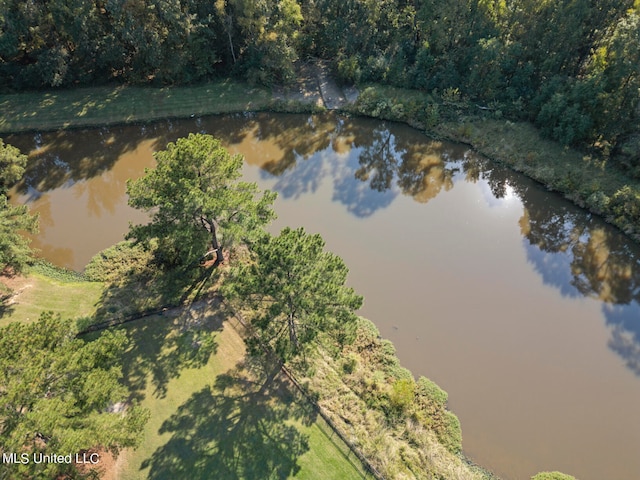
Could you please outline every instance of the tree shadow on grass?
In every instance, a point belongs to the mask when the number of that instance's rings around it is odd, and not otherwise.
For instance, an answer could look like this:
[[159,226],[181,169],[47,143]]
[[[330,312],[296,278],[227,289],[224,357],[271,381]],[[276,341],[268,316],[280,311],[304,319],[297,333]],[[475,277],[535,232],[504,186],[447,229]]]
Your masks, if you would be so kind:
[[100,322],[115,318],[125,318],[156,311],[169,307],[173,307],[198,300],[211,284],[217,280],[220,274],[218,269],[211,267],[199,267],[189,266],[170,269],[163,269],[157,266],[152,254],[145,257],[133,258],[129,267],[117,275],[113,275],[97,304],[95,321]]
[[126,325],[132,347],[124,354],[123,371],[125,382],[131,393],[131,400],[142,400],[150,383],[153,388],[152,395],[158,398],[164,398],[170,380],[179,376],[184,369],[193,368],[202,368],[217,351],[216,333],[222,330],[222,323],[227,315],[217,300],[202,302],[174,310],[144,318]]
[[309,450],[308,438],[291,423],[298,420],[310,425],[316,418],[303,406],[294,401],[278,367],[274,365],[263,367],[250,359],[228,373],[218,376],[213,384],[193,394],[160,428],[159,434],[171,434],[171,438],[148,459],[143,462],[142,469],[148,469],[148,477],[156,479],[188,478],[193,479],[284,479],[294,475],[299,471],[298,458]]
[[229,316],[218,298],[201,298],[201,293],[210,286],[210,280],[219,274],[212,268],[195,268],[174,270],[170,272],[155,270],[147,267],[140,270],[132,269],[110,284],[105,290],[98,304],[96,316],[92,321],[103,322],[127,320],[125,327],[133,344],[125,356],[123,372],[126,382],[132,393],[132,399],[141,400],[144,396],[149,381],[154,387],[153,396],[164,397],[169,380],[178,376],[183,369],[203,367],[216,350],[215,333],[222,330],[222,321]]
[[0,320],[6,316],[10,317],[15,310],[13,298],[17,293],[7,284],[4,282],[9,282],[15,277],[13,272],[8,269],[0,270]]
[[0,319],[5,317],[10,317],[14,310],[14,306],[10,303],[10,299],[12,295],[9,293],[5,293],[0,290]]

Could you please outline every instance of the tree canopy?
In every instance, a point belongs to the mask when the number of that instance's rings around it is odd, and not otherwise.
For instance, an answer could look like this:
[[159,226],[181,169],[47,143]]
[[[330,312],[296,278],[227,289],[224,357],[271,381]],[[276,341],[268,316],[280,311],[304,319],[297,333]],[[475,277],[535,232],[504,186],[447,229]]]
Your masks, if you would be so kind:
[[272,348],[279,356],[285,360],[303,352],[310,342],[321,334],[329,336],[340,342],[347,341],[357,318],[355,312],[362,304],[363,298],[355,293],[352,288],[345,286],[348,270],[342,258],[324,250],[325,243],[319,234],[309,235],[301,228],[294,230],[285,227],[278,237],[269,237],[253,246],[257,260],[251,265],[240,267],[234,272],[233,279],[227,287],[228,293],[252,307],[252,323],[260,334],[261,340]]
[[[2,452],[13,453],[72,455],[81,451],[97,447],[116,451],[120,448],[137,445],[147,417],[146,411],[134,406],[121,413],[108,413],[108,408],[118,402],[126,402],[128,391],[120,382],[122,374],[119,362],[128,342],[123,331],[108,331],[92,342],[75,338],[72,322],[49,313],[42,315],[38,321],[29,324],[12,323],[0,330],[0,443]],[[19,477],[56,478],[60,475],[74,473],[74,464],[56,463],[36,463],[32,461],[22,465],[3,462],[0,466],[0,477]]]
[[[497,1],[479,0],[423,1],[389,0],[173,0],[126,0],[110,1],[52,0],[45,2],[25,2],[21,0],[0,0],[0,89],[50,88],[109,82],[170,84],[193,82],[217,76],[237,76],[261,84],[285,83],[295,77],[294,61],[312,57],[328,60],[340,78],[347,81],[378,82],[425,90],[436,95],[451,90],[513,118],[534,121],[548,136],[565,143],[604,148],[619,145],[621,150],[636,144],[640,77],[639,1],[635,0],[565,0],[538,2],[529,0]],[[640,156],[631,156],[634,165],[640,164]]]
[[16,206],[10,205],[6,196],[0,193],[0,272],[8,267],[15,273],[22,271],[28,262],[32,257],[32,252],[29,246],[30,240],[22,235],[19,231],[24,231],[32,233],[36,233],[38,229],[38,217],[28,214],[28,206]]
[[15,147],[4,143],[2,139],[0,139],[0,193],[6,194],[8,189],[22,178],[27,162],[27,156],[23,154]]
[[22,235],[20,231],[32,233],[36,233],[38,229],[38,217],[30,215],[27,206],[14,206],[9,203],[7,196],[8,189],[22,178],[28,158],[16,148],[6,144],[0,139],[0,273],[8,267],[14,272],[20,272],[31,258],[32,252],[29,246],[30,240]]
[[276,196],[273,191],[259,192],[256,184],[239,181],[243,159],[240,155],[230,155],[222,146],[220,141],[209,135],[191,134],[186,138],[179,139],[174,143],[169,143],[166,149],[155,154],[157,165],[155,169],[146,169],[143,178],[126,183],[130,206],[152,213],[150,224],[133,226],[128,237],[143,242],[158,238],[158,249],[165,263],[177,265],[187,265],[203,257],[210,248],[217,252],[217,263],[223,260],[223,250],[237,240],[248,242],[255,241],[262,231],[262,227],[276,216],[271,207]]

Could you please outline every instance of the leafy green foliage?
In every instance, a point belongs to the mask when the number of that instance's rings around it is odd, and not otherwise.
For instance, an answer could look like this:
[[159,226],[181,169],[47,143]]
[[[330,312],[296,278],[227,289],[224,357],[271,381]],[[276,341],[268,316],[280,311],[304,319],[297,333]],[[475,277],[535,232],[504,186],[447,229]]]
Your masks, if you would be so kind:
[[[136,445],[140,437],[141,429],[147,419],[146,412],[134,406],[127,409],[124,414],[107,412],[108,407],[118,402],[126,401],[129,392],[119,383],[122,376],[119,360],[127,345],[127,339],[123,332],[106,332],[94,341],[86,342],[75,337],[72,322],[49,313],[42,315],[39,321],[29,324],[13,323],[1,329],[0,340],[0,439],[4,452],[56,454],[66,455],[96,447],[102,447],[115,451],[121,448]],[[24,465],[3,463],[0,467],[0,475],[15,477],[55,478],[62,474],[74,474],[74,464],[30,462]]]
[[552,472],[541,472],[533,476],[530,480],[576,480],[575,477],[556,471]]
[[324,242],[319,235],[308,235],[302,228],[294,230],[285,227],[278,237],[267,237],[254,245],[256,260],[254,264],[236,269],[230,282],[226,287],[226,293],[245,302],[254,311],[252,323],[259,333],[262,341],[285,360],[302,353],[307,346],[320,335],[327,336],[340,344],[349,340],[357,317],[354,312],[362,305],[362,297],[345,285],[348,269],[341,258],[324,250]]
[[124,241],[111,246],[95,255],[90,261],[85,268],[85,278],[91,281],[112,282],[125,276],[139,274],[143,272],[151,260],[149,253],[140,246],[128,241]]
[[[639,7],[635,0],[537,2],[518,0],[507,3],[482,0],[467,0],[406,2],[399,0],[280,0],[174,0],[87,2],[76,0],[33,2],[3,0],[0,19],[0,90],[67,86],[117,80],[129,83],[189,83],[217,76],[239,75],[253,83],[268,85],[287,83],[295,76],[295,62],[300,58],[318,57],[331,61],[340,79],[347,82],[374,82],[435,93],[455,88],[478,104],[493,105],[509,117],[536,121],[548,136],[565,143],[601,148],[606,154],[626,134],[637,130],[640,76]],[[402,117],[399,109],[383,118]]]
[[414,402],[415,390],[416,385],[414,379],[399,379],[393,383],[390,396],[391,407],[400,412],[407,410]]
[[416,383],[411,372],[401,367],[392,343],[381,338],[378,329],[367,319],[358,319],[357,324],[357,334],[353,344],[346,346],[342,355],[354,365],[353,369],[341,379],[359,394],[370,409],[383,412],[389,423],[395,425],[414,422],[422,428],[426,428],[435,433],[439,443],[452,453],[457,454],[462,451],[462,436],[460,423],[457,417],[447,409],[448,394],[428,378],[420,377]]
[[295,46],[299,28],[302,21],[302,16],[300,7],[296,0],[259,0],[255,1],[237,0],[227,1],[227,18],[237,18],[236,23],[241,34],[238,42],[240,46],[239,51],[246,77],[250,83],[257,83],[267,85],[288,83],[293,80],[294,75],[293,62],[297,60],[298,56]]
[[26,231],[32,233],[38,232],[38,217],[30,215],[27,206],[16,206],[10,205],[7,198],[4,194],[0,194],[0,271],[8,267],[15,272],[19,272],[23,270],[32,257],[32,253],[29,247],[30,240],[21,235],[20,231]]
[[634,189],[627,185],[616,192],[610,199],[608,203],[609,211],[615,216],[615,220],[618,224],[625,225],[637,225],[640,220],[640,194]]
[[432,381],[425,377],[420,377],[417,383],[417,392],[422,398],[438,407],[443,408],[446,406],[448,399],[448,394]]
[[38,217],[30,215],[26,206],[14,206],[9,203],[7,196],[8,189],[22,178],[28,158],[16,148],[5,144],[0,138],[0,273],[7,267],[15,272],[19,272],[23,270],[27,263],[31,259],[32,253],[29,247],[29,240],[18,232],[23,231],[34,233],[38,231]]
[[443,418],[441,424],[435,427],[434,429],[439,440],[450,452],[458,454],[462,451],[462,433],[460,421],[456,415],[447,409],[443,414]]
[[2,139],[0,139],[0,193],[6,194],[7,190],[13,185],[21,179],[24,173],[27,162],[27,156],[23,154],[16,148],[10,145],[4,143]]
[[66,283],[81,282],[88,279],[81,273],[61,267],[55,265],[43,259],[38,259],[29,267],[29,272],[37,273],[59,282]]
[[275,217],[271,206],[277,194],[266,191],[256,200],[259,193],[256,184],[238,181],[241,174],[242,157],[238,155],[232,156],[222,147],[221,142],[209,135],[190,134],[188,138],[181,138],[175,143],[168,143],[167,149],[156,153],[157,167],[152,170],[146,169],[143,178],[126,183],[130,206],[152,213],[150,224],[131,227],[128,237],[147,244],[154,238],[158,241],[157,249],[162,263],[170,265],[188,265],[201,259],[210,248],[216,251],[218,263],[223,260],[222,249],[237,241],[254,242],[262,233],[262,227]]

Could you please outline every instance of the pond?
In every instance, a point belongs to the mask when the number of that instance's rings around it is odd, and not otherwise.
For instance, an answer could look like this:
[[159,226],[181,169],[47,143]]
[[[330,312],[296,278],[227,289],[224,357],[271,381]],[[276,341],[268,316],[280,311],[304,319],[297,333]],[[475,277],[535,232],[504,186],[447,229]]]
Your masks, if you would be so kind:
[[415,374],[430,377],[449,393],[449,405],[462,422],[464,451],[470,458],[507,479],[527,479],[539,470],[561,470],[583,480],[624,480],[640,476],[640,248],[616,230],[524,177],[498,166],[460,145],[434,141],[407,127],[377,121],[326,115],[240,115],[124,127],[6,137],[5,141],[31,154],[25,182],[13,194],[14,201],[28,202],[41,216],[41,232],[33,242],[52,262],[81,270],[94,253],[122,239],[130,222],[144,222],[144,216],[126,206],[125,182],[153,166],[152,152],[193,131],[217,135],[232,152],[245,154],[244,178],[279,192],[273,233],[285,226],[302,226],[325,237],[328,249],[343,257],[350,269],[349,282],[366,300],[360,313],[376,324],[384,337],[393,340],[402,363]]

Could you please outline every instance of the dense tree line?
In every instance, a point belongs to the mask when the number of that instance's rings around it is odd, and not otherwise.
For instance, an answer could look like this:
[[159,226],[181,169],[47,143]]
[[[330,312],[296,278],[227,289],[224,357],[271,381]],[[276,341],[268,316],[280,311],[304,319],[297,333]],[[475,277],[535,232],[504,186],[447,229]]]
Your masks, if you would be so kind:
[[[532,120],[549,136],[567,144],[596,145],[610,151],[621,140],[637,143],[632,126],[637,117],[640,81],[640,5],[638,0],[563,0],[555,2],[524,0],[455,0],[447,3],[433,0],[158,0],[30,0],[0,0],[0,88],[7,90],[68,86],[114,81],[165,84],[197,81],[215,76],[239,75],[254,82],[266,84],[287,82],[294,74],[293,61],[313,56],[331,60],[344,81],[381,82],[438,93],[448,91],[499,109],[508,116]],[[640,160],[626,150],[632,163]]]

